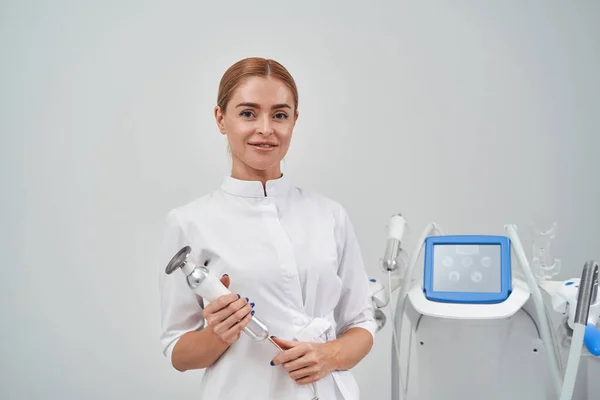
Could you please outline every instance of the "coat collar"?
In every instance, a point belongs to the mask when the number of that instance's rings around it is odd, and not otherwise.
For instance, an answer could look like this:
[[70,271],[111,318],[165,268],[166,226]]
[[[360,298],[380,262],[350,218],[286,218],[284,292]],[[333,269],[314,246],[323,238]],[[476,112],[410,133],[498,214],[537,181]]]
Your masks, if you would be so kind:
[[[254,181],[242,180],[227,176],[222,183],[221,188],[223,191],[232,195],[243,197],[256,198],[264,198],[265,194],[262,183],[259,181]],[[280,178],[272,180],[266,181],[266,196],[269,197],[277,196],[286,194],[292,186],[287,176],[283,175]]]

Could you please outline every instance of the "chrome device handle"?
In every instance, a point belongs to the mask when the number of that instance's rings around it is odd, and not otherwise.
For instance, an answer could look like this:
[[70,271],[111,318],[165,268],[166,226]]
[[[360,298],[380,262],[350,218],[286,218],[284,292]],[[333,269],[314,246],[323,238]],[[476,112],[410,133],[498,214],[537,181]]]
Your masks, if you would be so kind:
[[598,283],[599,265],[594,261],[587,261],[584,266],[581,280],[579,286],[577,304],[575,313],[574,322],[584,325],[587,325],[589,314],[590,306],[596,302],[598,291]]

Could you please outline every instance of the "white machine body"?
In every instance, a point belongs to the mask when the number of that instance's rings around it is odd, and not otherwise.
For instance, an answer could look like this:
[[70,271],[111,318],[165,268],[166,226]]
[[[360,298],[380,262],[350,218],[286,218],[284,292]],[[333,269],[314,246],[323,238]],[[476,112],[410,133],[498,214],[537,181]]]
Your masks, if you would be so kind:
[[[400,352],[401,368],[393,368],[392,375],[403,373],[407,391],[406,399],[431,400],[450,400],[473,399],[500,400],[509,399],[550,400],[555,398],[544,345],[539,333],[530,295],[524,282],[515,279],[515,289],[509,300],[500,304],[488,315],[484,309],[467,305],[465,311],[453,304],[444,310],[435,310],[422,294],[419,284],[415,284],[410,292],[406,313],[405,329],[401,333]],[[399,394],[400,388],[396,385],[391,392]],[[457,318],[448,317],[456,312]],[[396,319],[403,318],[396,313]]]

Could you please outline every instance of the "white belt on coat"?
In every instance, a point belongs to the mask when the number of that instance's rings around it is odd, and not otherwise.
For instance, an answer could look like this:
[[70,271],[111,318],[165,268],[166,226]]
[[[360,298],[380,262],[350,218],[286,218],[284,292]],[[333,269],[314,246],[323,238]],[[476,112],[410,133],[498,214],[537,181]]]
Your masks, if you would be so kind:
[[[324,317],[316,317],[306,326],[295,335],[295,340],[305,342],[314,342],[323,343],[331,339],[335,339],[335,332],[332,332],[333,336],[330,335],[335,321],[332,313]],[[344,399],[350,400],[355,398],[345,382],[350,376],[347,371],[333,371],[331,374],[341,394],[343,395]]]

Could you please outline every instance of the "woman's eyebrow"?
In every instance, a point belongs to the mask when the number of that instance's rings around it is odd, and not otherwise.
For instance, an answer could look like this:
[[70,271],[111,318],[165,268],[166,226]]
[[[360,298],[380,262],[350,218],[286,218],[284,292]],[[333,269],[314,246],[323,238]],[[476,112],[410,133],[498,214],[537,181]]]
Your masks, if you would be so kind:
[[[256,103],[248,102],[244,102],[239,104],[235,107],[247,107],[259,109],[262,107]],[[291,105],[290,107],[287,103],[280,103],[282,104],[277,104],[272,106],[271,109],[277,109],[286,108],[291,109]]]

